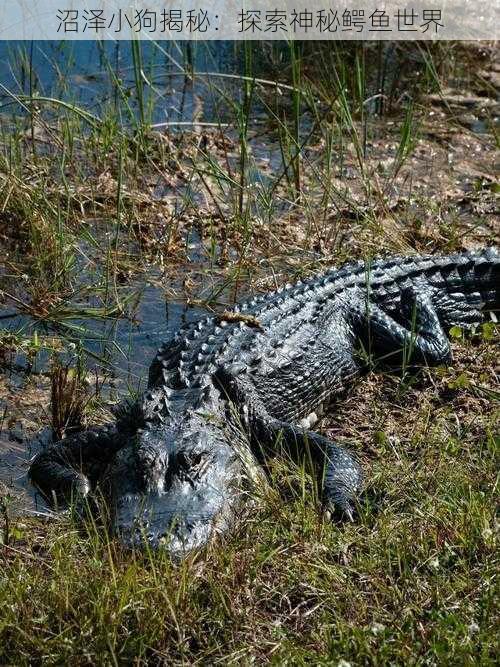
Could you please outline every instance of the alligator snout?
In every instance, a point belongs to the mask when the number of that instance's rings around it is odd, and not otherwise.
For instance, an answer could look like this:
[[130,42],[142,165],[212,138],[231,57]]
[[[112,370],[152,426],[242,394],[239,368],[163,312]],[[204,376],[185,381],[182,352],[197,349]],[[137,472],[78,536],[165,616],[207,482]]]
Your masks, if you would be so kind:
[[114,531],[126,547],[140,547],[165,548],[173,555],[183,555],[204,545],[214,533],[225,528],[233,515],[232,507],[234,494],[229,494],[229,488],[222,488],[205,481],[194,485],[190,481],[177,479],[168,491],[150,491],[146,493],[125,493],[116,499],[113,516]]
[[202,514],[194,510],[192,502],[189,507],[182,508],[177,501],[177,512],[172,511],[171,499],[167,499],[160,496],[139,496],[131,498],[124,498],[118,507],[115,517],[115,531],[122,543],[129,548],[139,548],[166,549],[173,557],[181,557],[194,550],[200,548],[207,543],[216,530],[217,522],[217,514],[209,515],[206,511]]
[[[141,434],[139,440],[117,454],[111,478],[111,508],[112,530],[127,547],[137,547],[166,548],[173,556],[181,556],[206,544],[214,534],[226,529],[233,518],[241,475],[241,463],[230,443],[221,439],[218,431],[207,425],[203,432],[191,430],[189,439],[176,437],[176,433],[166,430]],[[183,435],[188,430],[184,424]]]

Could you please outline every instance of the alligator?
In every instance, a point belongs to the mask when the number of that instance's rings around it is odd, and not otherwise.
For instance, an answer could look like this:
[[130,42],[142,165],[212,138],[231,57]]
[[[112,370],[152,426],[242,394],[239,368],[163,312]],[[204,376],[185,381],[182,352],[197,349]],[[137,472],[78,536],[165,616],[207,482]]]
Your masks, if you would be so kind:
[[246,484],[251,470],[262,470],[263,458],[282,446],[292,452],[313,451],[319,467],[323,503],[328,512],[352,520],[363,484],[360,463],[343,447],[311,429],[326,405],[339,395],[375,360],[387,369],[451,363],[451,351],[447,333],[452,326],[472,328],[482,321],[485,312],[500,308],[500,257],[495,247],[441,256],[423,255],[354,262],[253,298],[219,315],[210,315],[182,327],[169,342],[162,346],[151,364],[147,390],[128,411],[122,411],[112,424],[79,432],[47,447],[32,462],[29,473],[32,482],[53,502],[104,497],[112,531],[128,546],[164,548],[177,557],[201,547],[233,525],[248,494]]

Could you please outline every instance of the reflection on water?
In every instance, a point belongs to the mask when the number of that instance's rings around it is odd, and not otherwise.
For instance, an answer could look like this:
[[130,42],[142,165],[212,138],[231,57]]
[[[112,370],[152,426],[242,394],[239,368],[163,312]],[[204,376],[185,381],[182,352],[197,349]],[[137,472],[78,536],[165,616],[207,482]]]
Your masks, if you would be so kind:
[[[137,86],[131,42],[91,41],[59,42],[0,42],[0,82],[12,93],[29,95],[33,92],[39,95],[72,102],[98,115],[102,110],[121,106],[124,95],[133,111],[138,112],[136,96],[128,93],[135,91]],[[175,44],[171,42],[152,43],[144,41],[141,45],[141,64],[147,121],[151,123],[174,123],[208,119],[224,121],[226,105],[220,105],[220,95],[207,83],[207,79],[187,76],[190,72],[236,73],[240,71],[240,59],[235,43],[229,42]],[[0,90],[1,109],[9,112],[12,100]],[[230,79],[216,82],[218,87],[235,85]]]

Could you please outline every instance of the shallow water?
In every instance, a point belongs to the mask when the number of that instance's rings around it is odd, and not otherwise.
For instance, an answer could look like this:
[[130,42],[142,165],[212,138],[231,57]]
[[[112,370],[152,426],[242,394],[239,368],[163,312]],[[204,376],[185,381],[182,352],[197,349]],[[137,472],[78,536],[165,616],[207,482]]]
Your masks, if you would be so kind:
[[[133,321],[125,319],[96,319],[74,320],[67,322],[64,337],[77,343],[81,349],[90,382],[96,373],[99,378],[106,378],[100,389],[101,396],[106,400],[117,401],[131,393],[140,392],[146,385],[149,365],[160,345],[167,340],[185,323],[200,317],[203,311],[180,302],[167,300],[165,293],[161,286],[142,284],[141,295]],[[15,497],[13,511],[33,511],[41,507],[45,510],[45,505],[37,496],[26,477],[29,460],[51,436],[47,429],[31,439],[17,418],[11,426],[8,407],[16,393],[23,394],[32,375],[44,377],[49,368],[50,356],[48,352],[41,352],[31,361],[21,353],[11,360],[10,369],[5,377],[11,400],[0,399],[0,491],[2,482],[13,491]],[[51,327],[24,317],[19,316],[2,322],[3,329],[28,336],[32,335],[36,328],[39,335],[61,334],[61,326],[51,331]],[[49,379],[45,383],[43,397],[49,395]],[[63,361],[72,359],[70,353],[60,355]],[[132,283],[131,290],[137,287]]]
[[[135,90],[134,64],[130,42],[114,43],[110,41],[99,43],[95,41],[55,42],[13,42],[0,42],[0,82],[12,93],[29,95],[32,91],[41,96],[51,97],[74,103],[98,115],[101,109],[121,102],[116,82],[118,78],[124,90]],[[141,46],[143,73],[150,85],[145,86],[148,123],[182,123],[197,120],[224,121],[224,107],[218,104],[218,96],[212,95],[205,79],[187,79],[185,71],[224,73],[239,72],[241,59],[233,43],[225,42],[173,45],[169,42],[162,42],[157,45],[142,41]],[[1,110],[8,111],[13,101],[0,89]],[[217,85],[231,86],[230,80],[218,80]],[[128,102],[134,106],[133,95]]]

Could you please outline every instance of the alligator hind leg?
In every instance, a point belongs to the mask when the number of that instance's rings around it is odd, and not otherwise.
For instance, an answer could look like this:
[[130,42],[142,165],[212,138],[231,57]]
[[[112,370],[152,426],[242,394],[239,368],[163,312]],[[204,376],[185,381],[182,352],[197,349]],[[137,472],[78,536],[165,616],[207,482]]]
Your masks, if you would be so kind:
[[106,465],[123,444],[113,426],[109,426],[80,432],[48,447],[37,455],[31,464],[28,475],[31,480],[49,501],[67,503],[74,499],[78,500],[87,496],[97,475],[99,469]]
[[396,358],[399,363],[414,362],[432,364],[451,363],[451,350],[449,341],[442,327],[435,309],[429,296],[425,294],[420,294],[412,288],[406,288],[401,295],[401,313],[406,323],[402,324],[386,313],[377,305],[372,303],[355,305],[350,308],[357,334],[368,349],[390,361]]

